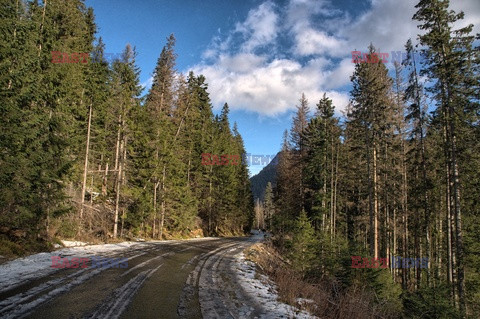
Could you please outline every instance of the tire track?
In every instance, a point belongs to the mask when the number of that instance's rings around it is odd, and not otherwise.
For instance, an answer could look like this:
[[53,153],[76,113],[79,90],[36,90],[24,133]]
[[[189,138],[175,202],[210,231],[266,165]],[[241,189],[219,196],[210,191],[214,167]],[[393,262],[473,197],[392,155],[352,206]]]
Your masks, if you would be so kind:
[[134,296],[141,287],[145,281],[157,271],[163,264],[161,264],[153,269],[143,271],[138,274],[121,287],[115,290],[109,299],[101,305],[99,309],[92,314],[85,318],[111,318],[115,319],[120,317],[120,316],[126,308]]
[[[17,294],[4,300],[0,303],[1,308],[0,315],[5,318],[22,318],[26,316],[35,308],[59,295],[67,292],[73,288],[83,283],[104,271],[108,268],[97,268],[93,270],[85,268],[68,275],[68,276],[51,280],[33,288],[24,293]],[[126,258],[129,260],[147,254],[147,252],[142,252]],[[69,279],[71,281],[61,286],[59,286]],[[32,299],[35,299],[29,302],[27,301]]]
[[200,270],[197,287],[200,308],[203,318],[220,318],[224,319],[243,318],[262,318],[264,315],[264,308],[253,299],[239,286],[233,264],[234,256],[251,244],[251,241],[243,241],[236,244],[217,251],[208,258]]
[[[0,292],[0,318],[46,317],[51,316],[66,318],[114,318],[138,316],[150,317],[168,313],[168,318],[176,313],[182,318],[227,318],[236,318],[236,309],[233,309],[229,297],[236,296],[232,291],[239,287],[223,277],[223,273],[227,273],[231,263],[229,259],[234,252],[250,244],[249,241],[237,238],[229,239],[222,239],[186,241],[160,242],[102,255],[112,257],[124,256],[129,262],[130,269],[113,268],[55,269],[54,273],[46,275],[42,272],[41,277],[26,281],[22,286]],[[155,312],[149,311],[148,302],[163,301],[156,304]],[[164,283],[169,289],[158,290]],[[169,277],[168,272],[174,271],[175,275]],[[106,270],[103,276],[96,276]],[[92,291],[99,292],[92,295]],[[161,302],[166,302],[164,307]]]
[[223,292],[219,290],[220,286],[215,273],[218,269],[218,265],[225,257],[224,252],[228,249],[228,247],[207,260],[200,274],[198,287],[198,291],[201,311],[204,318],[223,318],[228,319],[235,318],[231,311],[225,306]]
[[[66,293],[75,287],[83,284],[97,275],[110,268],[102,268],[93,269],[89,268],[79,269],[56,269],[55,273],[45,277],[59,276],[66,271],[74,270],[75,271],[63,277],[51,279],[31,288],[24,292],[18,293],[0,301],[0,317],[5,318],[23,318],[29,315],[39,306],[50,301],[60,295]],[[106,257],[117,257],[121,255],[127,255],[127,261],[149,254],[153,253],[165,247],[164,245],[154,246],[148,247],[142,247],[128,251],[108,253],[102,254]],[[171,248],[182,244],[182,242],[174,242],[169,244],[165,248]],[[62,257],[73,255],[74,254],[58,254]],[[139,267],[135,266],[125,272],[131,272],[133,268],[137,269]],[[168,252],[159,257],[163,257],[174,252]],[[148,259],[146,264],[153,259]]]
[[238,243],[228,243],[222,245],[218,248],[193,257],[188,263],[192,264],[198,259],[197,265],[193,271],[191,271],[185,283],[178,305],[177,312],[180,318],[196,318],[201,311],[201,307],[199,295],[199,282],[202,271],[209,258],[213,256],[222,250],[238,245]]

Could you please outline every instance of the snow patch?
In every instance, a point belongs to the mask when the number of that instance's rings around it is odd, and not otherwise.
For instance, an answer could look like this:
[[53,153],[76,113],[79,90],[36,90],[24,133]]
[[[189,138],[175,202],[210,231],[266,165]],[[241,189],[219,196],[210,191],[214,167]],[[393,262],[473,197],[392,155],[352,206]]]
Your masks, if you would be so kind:
[[[45,252],[32,255],[23,258],[19,258],[0,265],[0,292],[9,290],[33,279],[43,277],[59,270],[55,268],[51,268],[52,262],[51,256],[59,256],[64,257],[71,256],[83,258],[99,255],[106,257],[121,253],[123,251],[132,247],[139,248],[147,245],[143,243],[125,242],[116,244],[92,245],[76,246],[57,250],[52,252]],[[82,242],[72,242],[77,244]]]
[[62,244],[66,247],[72,247],[81,246],[85,246],[89,244],[84,242],[78,241],[73,241],[61,240]]
[[239,282],[243,289],[263,307],[268,314],[265,318],[293,318],[306,319],[319,318],[304,311],[300,310],[290,305],[280,302],[279,299],[277,289],[275,283],[266,276],[262,274],[257,274],[256,269],[256,264],[246,259],[243,252],[235,256],[235,266]]
[[78,241],[61,241],[66,246],[72,245],[72,247],[63,248],[50,252],[44,252],[13,260],[4,264],[0,265],[0,292],[9,290],[22,284],[34,279],[46,276],[59,270],[59,269],[49,267],[52,265],[51,256],[72,257],[85,258],[94,256],[113,257],[120,255],[130,249],[142,249],[148,247],[153,247],[152,244],[161,244],[176,245],[186,241],[201,241],[219,239],[212,237],[201,238],[184,240],[158,240],[146,242],[124,242],[112,244],[92,245]]

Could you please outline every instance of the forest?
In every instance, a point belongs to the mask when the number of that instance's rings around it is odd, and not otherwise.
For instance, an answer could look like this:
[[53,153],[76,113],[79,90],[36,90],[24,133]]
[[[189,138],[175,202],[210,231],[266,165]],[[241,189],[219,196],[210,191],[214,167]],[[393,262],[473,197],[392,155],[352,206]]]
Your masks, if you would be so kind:
[[[216,116],[208,93],[208,80],[203,75],[183,74],[176,70],[175,36],[170,34],[158,58],[151,88],[146,93],[140,83],[136,48],[127,44],[120,57],[111,62],[104,60],[105,45],[97,33],[93,10],[78,0],[65,7],[63,0],[34,1],[4,0],[1,8],[0,69],[0,255],[9,256],[50,249],[58,237],[96,241],[244,235],[254,226],[268,230],[273,249],[281,256],[294,279],[325,297],[325,305],[315,313],[333,318],[348,318],[347,309],[359,318],[474,318],[480,311],[480,45],[480,35],[472,35],[473,25],[455,28],[465,15],[450,10],[448,1],[419,0],[413,19],[420,25],[418,39],[405,39],[405,59],[389,70],[372,38],[365,61],[356,60],[351,80],[350,102],[341,116],[327,93],[312,107],[304,93],[299,98],[290,131],[285,131],[276,167],[267,173],[276,182],[268,184],[255,209],[246,162],[235,165],[204,165],[201,154],[246,154],[244,143],[236,124],[230,123],[227,102]],[[58,53],[88,55],[87,63],[59,63]],[[408,259],[420,261],[407,266],[393,259]]]
[[[479,209],[480,153],[479,99],[480,95],[480,56],[479,37],[471,34],[473,24],[456,30],[452,25],[463,18],[463,13],[450,12],[447,1],[419,1],[413,19],[419,22],[419,43],[409,39],[405,44],[406,58],[401,63],[395,62],[393,72],[389,72],[373,44],[368,48],[367,59],[363,62],[357,59],[351,81],[350,103],[341,118],[336,117],[332,100],[326,95],[316,103],[312,114],[305,94],[300,98],[290,131],[285,131],[276,173],[276,185],[267,184],[263,203],[258,203],[256,222],[272,230],[274,243],[283,256],[289,256],[293,268],[305,282],[324,285],[332,292],[331,300],[340,300],[339,295],[362,298],[359,291],[377,297],[362,299],[373,302],[369,313],[358,316],[363,305],[350,301],[350,306],[358,307],[354,314],[359,318],[396,317],[400,314],[408,318],[453,318],[476,317],[480,310],[480,213]],[[418,258],[424,260],[411,265],[393,262],[401,258]],[[349,316],[329,316],[329,312],[341,306],[326,303],[330,310],[317,312],[325,317],[338,318]],[[378,267],[384,257],[390,260],[388,267]]]
[[[104,45],[101,38],[97,38],[93,10],[79,0],[68,6],[61,0],[39,1],[2,1],[0,83],[2,88],[0,126],[0,231],[3,254],[16,253],[39,249],[57,237],[96,240],[123,238],[163,238],[242,234],[251,227],[253,203],[246,164],[220,166],[202,165],[201,153],[222,154],[245,154],[243,140],[236,127],[229,122],[229,106],[225,104],[220,114],[214,116],[205,77],[191,72],[186,76],[176,70],[175,36],[170,35],[159,55],[151,88],[143,96],[136,64],[137,51],[127,44],[120,57],[110,62],[104,58]],[[83,62],[87,53],[89,61]]]

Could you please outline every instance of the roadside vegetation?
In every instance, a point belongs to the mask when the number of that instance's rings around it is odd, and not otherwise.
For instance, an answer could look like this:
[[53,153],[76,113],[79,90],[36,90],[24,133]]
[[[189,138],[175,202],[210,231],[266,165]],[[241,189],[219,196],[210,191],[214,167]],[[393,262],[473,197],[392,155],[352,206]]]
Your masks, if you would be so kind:
[[[263,256],[259,261],[260,266],[273,276],[280,288],[282,298],[294,304],[297,297],[315,300],[314,312],[323,318],[476,318],[480,310],[480,264],[479,227],[480,223],[478,185],[480,179],[479,72],[480,58],[478,42],[471,33],[473,24],[457,30],[453,26],[462,20],[464,14],[450,11],[448,1],[419,1],[413,18],[424,32],[417,43],[410,39],[405,43],[406,59],[389,73],[385,61],[373,58],[379,53],[372,43],[367,49],[367,61],[356,63],[352,79],[351,101],[343,117],[337,118],[332,100],[325,94],[311,113],[306,95],[300,97],[291,130],[285,133],[277,167],[275,185],[267,184],[263,201],[256,204],[256,225],[273,233],[272,244],[266,251],[283,258],[281,263]],[[368,258],[389,258],[389,268],[353,268],[353,256]],[[392,267],[392,255],[407,258],[428,258],[428,266]]]
[[207,78],[190,72],[187,76],[176,71],[175,38],[173,34],[167,38],[153,73],[151,88],[144,95],[136,63],[137,51],[128,44],[118,59],[106,61],[105,45],[97,35],[93,9],[87,8],[83,0],[71,0],[66,6],[64,0],[35,1],[9,0],[2,2],[0,69],[0,168],[0,254],[4,256],[19,255],[48,248],[58,238],[103,242],[137,238],[148,239],[195,237],[206,235],[240,235],[249,230],[252,218],[253,204],[247,167],[240,161],[235,165],[202,165],[202,153],[241,156],[245,151],[242,138],[235,124],[229,122],[229,106],[225,104],[220,114],[214,116],[209,96]]

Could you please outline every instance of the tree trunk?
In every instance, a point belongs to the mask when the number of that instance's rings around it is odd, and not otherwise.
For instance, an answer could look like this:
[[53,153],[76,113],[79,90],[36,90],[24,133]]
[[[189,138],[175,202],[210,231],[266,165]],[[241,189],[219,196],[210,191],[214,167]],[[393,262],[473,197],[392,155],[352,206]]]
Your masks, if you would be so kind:
[[107,160],[105,168],[104,177],[102,183],[102,195],[105,196],[107,195],[107,182],[108,168],[109,164]]
[[[42,35],[44,24],[46,11],[47,5],[47,0],[43,0],[44,4],[42,15],[42,20],[40,28],[40,38],[42,39]],[[38,51],[38,56],[40,56],[42,48],[42,41],[41,39],[40,41]]]
[[[454,282],[453,271],[454,264],[453,257],[454,259],[452,248],[452,222],[451,205],[450,182],[450,167],[448,159],[449,157],[448,151],[445,147],[445,184],[446,182],[445,191],[445,202],[447,225],[447,278],[448,282],[451,286],[451,296],[454,301],[456,297]],[[447,145],[448,141],[447,125],[444,122],[443,131],[443,136],[445,145]]]
[[330,192],[330,242],[333,242],[334,226],[334,195],[333,191],[334,187],[334,176],[335,168],[334,157],[335,153],[334,150],[333,135],[332,133],[331,142],[331,161]]
[[337,143],[336,148],[336,157],[335,172],[334,191],[334,195],[333,208],[334,206],[333,215],[333,236],[335,239],[336,227],[336,222],[337,202],[337,194],[338,174],[338,166],[339,150],[339,146]]
[[122,116],[120,113],[119,120],[119,124],[117,138],[117,144],[118,146],[116,152],[116,157],[115,164],[117,168],[116,189],[116,197],[114,217],[114,223],[113,238],[117,238],[119,208],[120,198],[121,181],[122,175],[122,162],[120,157],[123,156],[123,143],[124,141],[122,137],[122,133],[123,123]]
[[[327,174],[325,168],[323,171],[323,179],[322,198],[322,204],[321,202],[322,208],[322,232],[326,231],[325,224],[326,226],[326,198],[327,186],[326,187]],[[327,157],[326,153],[327,149],[325,145],[324,154],[324,167],[328,166],[327,165]]]
[[[122,175],[122,166],[121,159],[118,166],[117,176],[116,187],[116,201],[115,206],[114,221],[114,225],[113,238],[117,238],[118,220],[119,209],[120,199],[121,179]],[[122,151],[123,145],[123,139],[120,143],[120,148]]]
[[[409,218],[408,213],[408,181],[407,177],[406,156],[406,152],[405,143],[402,139],[402,151],[403,157],[402,161],[403,173],[403,183],[402,187],[403,195],[403,201],[402,206],[403,213],[402,218],[404,227],[403,238],[403,255],[402,253],[403,258],[407,258],[408,256],[409,234],[408,231]],[[402,267],[402,286],[405,291],[408,287],[408,268]]]
[[208,209],[208,225],[209,235],[213,234],[212,233],[212,193],[213,187],[212,183],[213,165],[210,165],[209,191],[209,195],[208,200],[209,198]]
[[457,152],[455,126],[453,117],[454,113],[453,106],[449,105],[450,121],[451,147],[451,165],[453,172],[452,181],[453,187],[454,215],[455,213],[456,253],[457,286],[459,301],[459,305],[461,316],[465,317],[466,309],[464,291],[465,291],[464,276],[464,267],[463,263],[464,257],[464,251],[462,227],[462,223],[460,201],[461,199],[459,185],[460,184],[457,159]]
[[153,196],[153,207],[154,215],[152,227],[152,238],[155,238],[156,232],[157,206],[157,194],[158,182],[155,181],[154,183]]
[[378,234],[378,198],[377,191],[378,193],[377,184],[377,162],[376,145],[374,141],[373,148],[373,189],[374,211],[374,258],[378,258],[379,249],[378,244],[379,239]]
[[[432,260],[431,240],[430,227],[430,212],[428,202],[429,202],[427,186],[427,175],[425,147],[423,127],[423,114],[421,109],[420,104],[418,104],[419,110],[418,109],[419,114],[420,136],[420,141],[422,173],[423,185],[422,184],[424,206],[426,238],[426,254],[429,259],[429,261]],[[430,282],[431,270],[429,264],[426,271],[427,275],[427,285],[430,286]],[[417,103],[420,103],[419,99]]]
[[88,121],[87,130],[86,149],[85,154],[84,168],[81,195],[80,220],[81,219],[83,218],[84,207],[84,203],[86,188],[87,179],[88,167],[89,149],[90,141],[91,121],[92,115],[92,107],[90,104],[89,109]]
[[371,164],[370,144],[370,140],[368,136],[368,132],[365,128],[366,150],[367,170],[368,190],[369,212],[369,234],[368,232],[369,238],[368,237],[369,245],[369,250],[371,256],[375,255],[375,246],[374,241],[375,243],[374,221],[374,217],[373,182]]
[[165,195],[166,189],[165,185],[166,173],[166,164],[164,164],[162,174],[162,182],[161,186],[162,192],[161,212],[161,216],[159,228],[159,239],[162,239],[163,234],[163,230],[165,218],[165,208],[166,210],[165,203]]

